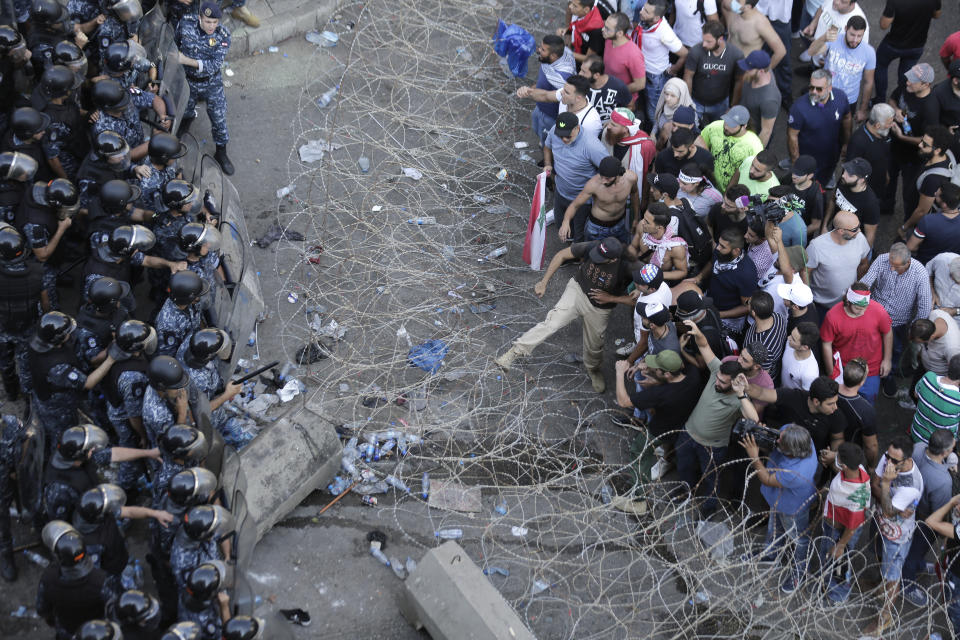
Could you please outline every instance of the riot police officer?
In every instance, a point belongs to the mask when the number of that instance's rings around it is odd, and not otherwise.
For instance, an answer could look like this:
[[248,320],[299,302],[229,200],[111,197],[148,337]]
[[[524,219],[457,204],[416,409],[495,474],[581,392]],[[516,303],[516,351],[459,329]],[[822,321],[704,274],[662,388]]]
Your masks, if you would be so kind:
[[103,618],[107,604],[115,597],[107,584],[105,571],[95,567],[86,553],[86,548],[80,533],[68,523],[61,520],[54,520],[44,525],[41,538],[56,560],[46,568],[41,577],[37,592],[36,611],[51,626],[55,628],[57,640],[69,640],[84,622],[94,618]]
[[128,319],[130,310],[127,305],[133,303],[129,284],[108,277],[104,277],[93,281],[87,291],[86,302],[81,307],[76,318],[78,326],[76,332],[77,355],[85,369],[90,369],[102,363],[106,355],[107,348],[113,340],[113,334],[122,323]]
[[[27,49],[25,40],[15,26],[11,26],[13,21],[0,18],[0,22],[6,22],[10,24],[0,24],[0,131],[6,131],[8,124],[8,115],[12,112],[20,97],[17,87],[19,79],[27,80],[33,73],[33,67],[29,62],[32,53]],[[29,15],[27,10],[25,17]]]
[[138,73],[149,71],[153,65],[149,60],[145,51],[137,42],[127,40],[112,43],[106,48],[103,58],[103,69],[107,75],[117,80],[125,90],[129,92],[131,97],[130,107],[138,117],[140,112],[151,108],[156,112],[159,124],[168,131],[172,123],[172,118],[168,116],[168,108],[166,102],[152,91],[146,91],[137,86],[135,79]]
[[31,401],[31,406],[47,434],[49,443],[57,443],[62,431],[77,423],[77,411],[83,401],[84,393],[90,390],[104,378],[115,360],[108,353],[101,364],[88,375],[81,369],[72,339],[77,323],[71,316],[53,310],[42,316],[38,324],[36,335],[29,342],[27,358],[33,387]]
[[227,583],[227,567],[222,561],[215,560],[202,563],[192,569],[186,578],[186,589],[180,594],[178,612],[180,619],[195,622],[201,627],[201,640],[221,640],[222,624],[230,618],[229,597],[225,590]]
[[[220,266],[221,260],[220,248],[222,243],[219,231],[211,224],[205,224],[198,222],[185,224],[180,230],[178,239],[180,248],[184,253],[189,270],[195,273],[206,282],[213,282],[215,277],[219,276],[221,280],[226,279]],[[202,309],[208,309],[213,302],[208,294],[203,300]]]
[[137,206],[160,213],[166,211],[167,207],[163,202],[161,196],[162,190],[167,183],[181,177],[181,171],[176,161],[187,153],[186,145],[169,133],[155,133],[148,144],[148,154],[141,165],[150,170],[148,175],[139,179],[138,184],[141,190],[141,196],[137,202]]
[[191,14],[184,16],[177,27],[176,40],[180,52],[179,60],[185,69],[190,90],[190,95],[183,120],[177,133],[178,137],[188,130],[196,114],[196,104],[205,100],[207,107],[207,113],[211,122],[213,139],[216,146],[215,158],[226,175],[233,175],[234,169],[226,150],[229,139],[226,121],[226,101],[221,73],[222,66],[231,42],[230,31],[219,22],[222,16],[221,8],[214,2],[207,0],[200,5],[199,15]]
[[188,621],[178,622],[170,626],[165,633],[161,636],[161,640],[199,640],[200,636],[200,628],[196,623]]
[[4,414],[0,420],[0,577],[9,582],[17,579],[17,569],[14,561],[10,511],[15,499],[13,478],[17,473],[27,435],[23,422],[14,415]]
[[160,635],[160,625],[161,621],[159,601],[151,595],[137,589],[131,589],[122,593],[108,613],[113,620],[119,624],[123,634],[123,640],[156,640]]
[[46,183],[37,181],[26,193],[17,214],[15,225],[22,232],[30,247],[34,258],[43,264],[44,286],[50,308],[59,309],[59,302],[56,287],[59,266],[65,253],[64,235],[72,224],[72,219],[79,208],[78,191],[72,182],[65,179],[57,178]]
[[132,160],[137,161],[146,155],[147,145],[139,119],[128,108],[131,102],[131,95],[116,79],[108,78],[96,82],[91,89],[91,97],[100,114],[92,127],[92,136],[105,131],[113,131],[119,134],[127,143],[131,149],[130,156]]
[[104,14],[105,19],[97,31],[95,38],[96,43],[101,55],[101,64],[105,61],[106,56],[109,46],[113,43],[124,42],[138,35],[138,29],[143,13],[139,0],[108,0],[101,5],[106,10]]
[[201,320],[199,302],[209,290],[210,284],[203,280],[194,272],[188,270],[178,272],[172,275],[168,287],[168,297],[161,307],[155,323],[159,338],[158,352],[162,355],[175,355],[180,345],[195,331],[201,328]]
[[101,619],[93,619],[82,624],[72,640],[128,640],[119,627],[115,622]]
[[166,489],[171,478],[193,465],[201,464],[208,452],[209,448],[208,442],[202,432],[192,426],[184,424],[173,424],[159,438],[159,448],[161,456],[161,465],[154,477],[154,502],[159,499],[159,493]]
[[148,441],[151,446],[156,446],[160,437],[171,425],[187,423],[190,419],[191,409],[190,405],[191,395],[196,393],[195,389],[191,389],[189,374],[176,359],[168,356],[156,356],[149,363],[147,373],[149,384],[144,393],[142,408],[143,425],[147,434]]
[[0,153],[0,222],[14,223],[18,207],[27,186],[32,184],[39,166],[36,160],[30,156],[20,152],[9,151]]
[[27,259],[27,245],[21,233],[7,223],[0,223],[0,372],[7,398],[13,400],[19,396],[21,386],[28,395],[32,388],[27,358],[27,343],[34,329],[43,295],[43,271],[40,263]]
[[193,333],[188,341],[183,344],[178,351],[178,358],[187,370],[191,380],[199,392],[205,394],[210,401],[211,419],[213,427],[220,431],[229,444],[238,445],[228,437],[230,430],[227,424],[230,419],[223,405],[242,391],[243,385],[231,382],[225,385],[216,365],[216,360],[229,360],[232,350],[232,341],[224,330],[217,328],[204,328]]
[[129,146],[122,136],[115,131],[106,130],[96,134],[93,139],[91,151],[84,159],[77,174],[77,181],[80,191],[80,202],[82,210],[88,208],[90,200],[98,194],[102,185],[112,179],[127,179],[147,175],[148,169],[139,166],[132,168],[130,150]]
[[235,531],[235,521],[233,515],[225,508],[219,505],[201,505],[191,509],[187,513],[171,547],[170,564],[175,579],[181,590],[187,588],[187,579],[191,570],[203,562],[222,559],[219,542]]
[[261,640],[264,636],[265,623],[263,619],[245,615],[239,615],[233,617],[224,624],[223,631],[223,640]]
[[83,268],[84,287],[88,289],[95,280],[104,277],[111,277],[119,281],[130,283],[132,279],[132,267],[146,266],[156,269],[166,269],[175,272],[186,267],[186,262],[175,262],[143,253],[154,246],[156,240],[153,232],[141,225],[122,225],[113,230],[108,236],[104,233],[92,234],[90,240],[91,252]]
[[46,161],[42,141],[51,123],[50,116],[31,107],[20,107],[12,112],[9,123],[10,127],[3,139],[0,150],[20,152],[32,158],[37,163],[38,168],[35,174],[36,179],[45,182],[52,178],[53,174]]
[[66,7],[55,0],[34,0],[30,8],[30,19],[31,27],[27,35],[27,46],[33,54],[32,61],[37,75],[42,74],[44,68],[52,62],[53,50],[56,44],[63,40],[72,40],[78,47],[83,48],[88,42],[86,35],[71,21]]
[[126,501],[126,494],[119,486],[106,483],[88,489],[81,496],[72,518],[72,525],[82,535],[87,553],[94,565],[104,570],[112,590],[116,592],[120,590],[120,577],[129,560],[129,555],[124,536],[117,524]]
[[51,171],[58,177],[74,180],[81,162],[88,150],[85,119],[73,94],[83,80],[65,66],[53,65],[46,69],[32,97],[33,105],[51,118],[51,122],[42,141],[42,148]]
[[86,78],[88,66],[88,61],[81,48],[73,42],[67,40],[63,40],[54,45],[53,54],[53,64],[65,66],[73,72],[76,76],[82,80]]
[[132,222],[149,224],[154,219],[154,212],[139,208],[134,206],[134,202],[142,196],[139,186],[120,179],[112,179],[103,184],[97,197],[91,199],[88,204],[89,234],[110,235],[114,229]]

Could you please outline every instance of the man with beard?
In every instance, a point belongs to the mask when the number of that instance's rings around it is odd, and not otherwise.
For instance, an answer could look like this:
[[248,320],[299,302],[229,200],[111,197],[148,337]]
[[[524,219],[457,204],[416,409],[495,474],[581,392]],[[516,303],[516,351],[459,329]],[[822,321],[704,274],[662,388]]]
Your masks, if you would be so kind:
[[712,185],[715,180],[713,173],[714,160],[712,154],[703,147],[696,145],[697,134],[687,128],[675,128],[670,137],[670,145],[659,152],[654,162],[655,169],[659,173],[668,173],[678,177],[684,166],[692,162],[696,164]]
[[850,110],[855,112],[857,121],[866,120],[868,107],[873,93],[876,58],[875,50],[868,43],[863,41],[866,28],[866,21],[863,17],[854,15],[847,21],[843,38],[838,38],[839,29],[833,25],[811,44],[806,52],[813,57],[825,53],[824,68],[833,74],[833,84],[844,91],[850,103]]
[[915,253],[916,258],[925,265],[939,255],[960,247],[960,186],[948,182],[941,186],[937,198],[938,213],[924,216],[915,228],[907,244],[908,248]]
[[573,227],[572,233],[575,241],[589,241],[602,239],[609,236],[615,236],[625,245],[630,244],[630,235],[628,221],[625,214],[628,197],[630,202],[633,219],[638,218],[640,197],[637,184],[637,175],[632,171],[628,170],[613,156],[608,156],[600,162],[599,173],[591,178],[580,193],[567,208],[559,232],[560,241],[566,241],[571,235],[571,222]]
[[713,300],[724,326],[734,334],[742,333],[748,311],[747,303],[757,288],[758,277],[756,268],[752,260],[745,252],[744,237],[735,229],[729,228],[722,232],[716,246],[710,281],[705,293]]
[[630,104],[632,97],[624,82],[614,76],[607,74],[604,62],[600,57],[589,56],[581,67],[579,75],[586,78],[590,81],[590,88],[589,101],[600,117],[602,122],[606,123],[609,119],[613,110],[618,107],[626,107]]
[[758,153],[763,149],[763,145],[757,135],[748,129],[749,113],[745,107],[738,105],[731,108],[722,118],[706,126],[697,140],[697,144],[709,150],[714,155],[714,174],[717,180],[715,184],[718,190],[725,190],[730,183],[733,175],[745,159]]
[[831,231],[816,238],[807,246],[809,279],[819,317],[824,318],[828,310],[842,299],[850,282],[856,279],[866,272],[869,267],[870,247],[860,232],[859,221],[854,213],[839,211],[834,218]]
[[891,159],[891,145],[890,130],[894,123],[894,109],[887,103],[878,103],[871,108],[867,121],[853,132],[847,147],[846,154],[846,159],[864,158],[868,160],[871,166],[872,170],[868,180],[868,185],[878,197],[883,197],[887,194]]
[[[646,85],[646,68],[644,55],[636,44],[628,38],[627,34],[631,29],[631,22],[627,15],[620,11],[609,16],[605,21],[602,33],[607,43],[605,47],[603,57],[607,72],[624,82],[632,95],[633,104],[636,105],[637,93],[643,91]],[[642,108],[637,104],[637,109]]]
[[871,170],[871,164],[864,158],[856,158],[844,163],[840,179],[835,196],[835,203],[829,203],[825,222],[826,226],[831,221],[835,210],[849,211],[857,215],[864,235],[871,248],[873,247],[880,214],[880,204],[879,200],[867,183]]
[[791,107],[788,120],[788,149],[791,160],[795,161],[800,154],[811,155],[817,162],[818,168],[815,175],[818,181],[832,189],[834,170],[840,155],[841,148],[849,139],[852,123],[848,98],[842,89],[833,87],[831,73],[819,68],[811,74],[808,93],[797,99]]
[[807,237],[811,239],[817,236],[821,229],[824,212],[824,195],[823,188],[814,176],[816,169],[816,160],[809,155],[801,155],[793,163],[791,170],[791,178],[794,192],[804,205],[802,217],[807,229]]
[[702,42],[692,47],[686,61],[683,78],[689,89],[695,104],[699,121],[704,125],[721,117],[728,109],[735,78],[740,72],[739,62],[743,59],[743,53],[733,45],[727,44],[724,34],[724,28],[719,22],[709,21],[703,25]]
[[631,110],[624,108],[615,108],[611,114],[610,119],[605,126],[601,136],[601,140],[608,153],[620,160],[625,169],[631,171],[637,176],[639,188],[645,188],[646,182],[646,174],[656,154],[656,143],[642,128]]
[[898,231],[899,238],[904,239],[922,217],[934,210],[935,198],[941,186],[950,181],[952,173],[951,166],[952,162],[947,154],[954,138],[946,127],[936,125],[927,128],[918,145],[918,156],[922,165],[915,184],[918,194],[917,204],[908,218]]
[[920,63],[915,65],[904,74],[905,84],[902,89],[899,85],[892,94],[889,103],[895,110],[895,122],[891,129],[893,140],[891,147],[893,161],[891,165],[888,189],[884,197],[885,201],[895,202],[897,179],[903,173],[902,199],[905,213],[914,211],[917,206],[918,195],[916,181],[922,162],[918,159],[919,146],[922,136],[930,127],[937,123],[936,100],[932,92],[932,86],[935,76],[934,70],[929,64]]
[[565,212],[571,203],[583,189],[589,179],[594,176],[606,154],[600,142],[582,132],[577,116],[568,111],[560,114],[555,125],[550,131],[544,144],[544,169],[550,180],[555,180],[554,209],[555,213]]
[[[546,35],[536,50],[540,64],[537,81],[534,88],[549,91],[555,91],[562,88],[567,77],[575,73],[575,64],[572,52],[565,48],[563,39],[556,35]],[[531,120],[533,131],[537,135],[539,144],[543,146],[547,133],[555,123],[559,107],[555,102],[538,102],[531,115]]]
[[[633,31],[633,37],[638,38],[644,58],[647,77],[646,96],[646,113],[649,120],[654,121],[658,101],[665,84],[670,77],[680,74],[684,66],[688,51],[674,32],[669,22],[663,18],[668,8],[664,0],[652,0],[645,3],[640,10],[638,23]],[[677,59],[671,66],[670,55],[675,55]]]
[[735,171],[731,179],[730,184],[745,184],[752,195],[761,195],[766,196],[772,187],[778,186],[780,183],[773,170],[777,164],[777,159],[775,154],[772,150],[764,149],[754,156],[744,159],[737,171]]

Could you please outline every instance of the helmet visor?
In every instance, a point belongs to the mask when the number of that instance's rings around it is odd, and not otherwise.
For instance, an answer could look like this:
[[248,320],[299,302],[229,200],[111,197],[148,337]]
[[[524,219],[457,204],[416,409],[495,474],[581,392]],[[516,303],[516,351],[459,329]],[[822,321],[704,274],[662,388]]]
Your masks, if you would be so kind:
[[13,152],[13,160],[6,173],[6,179],[22,182],[26,182],[33,179],[38,168],[38,164],[36,160],[25,153]]

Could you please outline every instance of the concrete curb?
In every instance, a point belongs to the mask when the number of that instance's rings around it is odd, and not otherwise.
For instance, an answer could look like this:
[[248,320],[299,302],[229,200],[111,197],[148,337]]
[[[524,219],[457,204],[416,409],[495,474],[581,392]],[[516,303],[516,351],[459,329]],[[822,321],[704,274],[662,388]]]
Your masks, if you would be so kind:
[[260,28],[252,29],[245,26],[236,28],[232,33],[232,42],[227,58],[233,60],[250,55],[257,51],[268,47],[326,24],[338,6],[338,0],[319,0],[306,3],[294,9],[276,14],[262,19]]

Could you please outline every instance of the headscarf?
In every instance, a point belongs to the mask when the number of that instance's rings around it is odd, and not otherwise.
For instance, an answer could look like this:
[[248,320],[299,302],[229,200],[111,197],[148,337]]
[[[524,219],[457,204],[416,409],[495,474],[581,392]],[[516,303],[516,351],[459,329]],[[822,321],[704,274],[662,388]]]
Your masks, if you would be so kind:
[[[657,102],[654,119],[654,135],[662,128],[661,121],[671,121],[676,107],[683,106],[695,107],[688,88],[685,82],[678,78],[670,78],[665,84],[661,92]],[[666,106],[665,97],[668,92],[675,94],[679,96],[679,101],[675,107]]]

